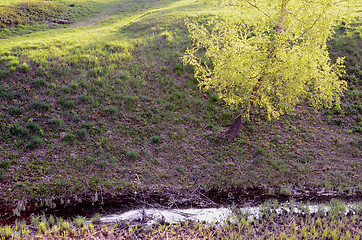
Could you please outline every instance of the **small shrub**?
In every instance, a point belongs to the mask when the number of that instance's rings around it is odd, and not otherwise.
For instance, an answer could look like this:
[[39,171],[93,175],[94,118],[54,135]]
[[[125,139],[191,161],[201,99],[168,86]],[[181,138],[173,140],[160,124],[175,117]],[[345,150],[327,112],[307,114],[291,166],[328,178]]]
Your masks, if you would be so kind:
[[32,216],[30,222],[33,226],[37,226],[38,225],[40,220],[40,216]]
[[106,74],[103,68],[101,67],[95,67],[91,69],[90,69],[88,73],[88,76],[92,77],[96,77],[103,76]]
[[100,223],[101,221],[101,216],[98,214],[95,215],[91,218],[91,222],[94,223]]
[[334,114],[342,114],[343,110],[342,112],[342,109],[340,105],[335,105],[333,109],[332,110]]
[[5,65],[10,68],[15,68],[16,70],[16,68],[19,64],[19,60],[18,59],[15,59],[11,60]]

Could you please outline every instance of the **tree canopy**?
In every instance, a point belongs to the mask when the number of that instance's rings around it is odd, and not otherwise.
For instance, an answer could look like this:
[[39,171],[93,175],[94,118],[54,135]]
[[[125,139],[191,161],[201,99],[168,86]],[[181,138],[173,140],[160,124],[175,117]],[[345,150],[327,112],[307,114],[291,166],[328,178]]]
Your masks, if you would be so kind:
[[295,104],[308,98],[314,107],[331,107],[335,104],[339,104],[341,95],[346,87],[346,82],[338,78],[344,72],[343,59],[338,58],[336,62],[332,63],[329,57],[326,42],[334,32],[334,28],[343,14],[348,1],[322,0],[237,0],[234,1],[223,1],[218,6],[225,10],[203,24],[190,20],[185,21],[194,44],[193,48],[187,50],[183,58],[184,64],[191,64],[195,70],[194,76],[198,78],[200,88],[205,90],[214,89],[225,102],[233,109],[240,109],[243,116],[248,117],[250,112],[257,108],[265,109],[269,119],[276,118],[285,113],[294,110]]

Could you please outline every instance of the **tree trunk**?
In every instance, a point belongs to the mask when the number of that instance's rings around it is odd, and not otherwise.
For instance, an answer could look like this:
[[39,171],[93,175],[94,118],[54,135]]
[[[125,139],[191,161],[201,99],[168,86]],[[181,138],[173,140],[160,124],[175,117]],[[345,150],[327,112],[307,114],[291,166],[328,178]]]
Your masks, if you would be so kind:
[[241,127],[242,122],[241,121],[241,116],[240,116],[238,117],[237,117],[232,125],[230,126],[225,135],[228,141],[229,142],[230,142],[234,139],[236,138],[237,134]]

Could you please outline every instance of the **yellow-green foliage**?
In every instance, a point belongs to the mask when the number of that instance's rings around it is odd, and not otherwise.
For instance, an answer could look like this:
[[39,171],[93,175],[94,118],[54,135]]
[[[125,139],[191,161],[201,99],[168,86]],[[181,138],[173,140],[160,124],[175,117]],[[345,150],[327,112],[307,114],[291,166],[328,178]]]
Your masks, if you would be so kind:
[[222,99],[233,108],[241,108],[246,118],[251,110],[258,108],[265,109],[269,118],[277,118],[281,115],[294,109],[295,104],[308,97],[314,106],[332,107],[334,103],[339,105],[340,97],[346,87],[346,82],[338,80],[344,68],[342,59],[337,59],[336,63],[331,63],[325,42],[333,33],[333,28],[342,14],[347,1],[338,4],[331,0],[319,0],[313,1],[291,0],[258,1],[240,0],[230,1],[224,0],[220,6],[226,10],[202,26],[194,21],[186,21],[195,48],[188,49],[183,59],[184,63],[193,65],[195,69],[195,75],[199,80],[199,87],[206,90],[211,88],[217,91]]
[[27,1],[21,2],[15,5],[11,5],[5,6],[0,7],[0,27],[4,27],[13,25],[26,24],[32,21],[39,21],[52,18],[58,16],[63,13],[66,9],[66,7],[59,3],[50,1],[31,1]]

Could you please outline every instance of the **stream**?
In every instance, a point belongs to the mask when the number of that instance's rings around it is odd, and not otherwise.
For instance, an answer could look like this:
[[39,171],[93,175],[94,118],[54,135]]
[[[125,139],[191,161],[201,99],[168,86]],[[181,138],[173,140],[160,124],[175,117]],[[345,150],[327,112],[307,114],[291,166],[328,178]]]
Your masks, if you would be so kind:
[[267,211],[273,211],[279,215],[285,212],[308,213],[314,213],[323,214],[328,211],[342,211],[346,214],[362,210],[362,191],[358,189],[352,189],[343,192],[331,189],[311,189],[307,188],[299,189],[292,189],[290,194],[286,195],[277,190],[272,195],[267,189],[259,188],[252,188],[248,189],[235,189],[225,192],[212,191],[206,192],[195,191],[191,192],[182,191],[154,192],[143,192],[137,193],[131,192],[115,196],[102,195],[99,201],[94,201],[94,196],[75,197],[66,202],[61,199],[42,202],[0,204],[0,225],[13,224],[17,221],[30,220],[32,216],[40,216],[44,215],[72,219],[79,216],[84,217],[89,223],[96,214],[99,221],[104,223],[127,222],[139,222],[143,224],[150,225],[158,222],[173,223],[191,220],[205,222],[221,222],[234,217],[236,212],[255,218]]
[[[238,215],[245,216],[250,219],[256,219],[263,215],[270,213],[275,213],[279,215],[288,213],[307,214],[318,214],[321,216],[325,216],[328,212],[332,211],[339,214],[355,214],[362,211],[362,203],[344,203],[338,200],[333,200],[328,204],[315,204],[287,202],[283,203],[278,203],[278,201],[268,202],[257,206],[245,207],[230,207],[210,208],[166,209],[149,208],[145,209],[144,208],[128,211],[123,213],[106,215],[99,218],[100,222],[105,223],[132,222],[138,222],[148,226],[159,223],[166,223],[173,224],[188,221],[196,221],[210,223],[221,223],[227,220],[233,221]],[[88,223],[92,220],[88,219]]]

